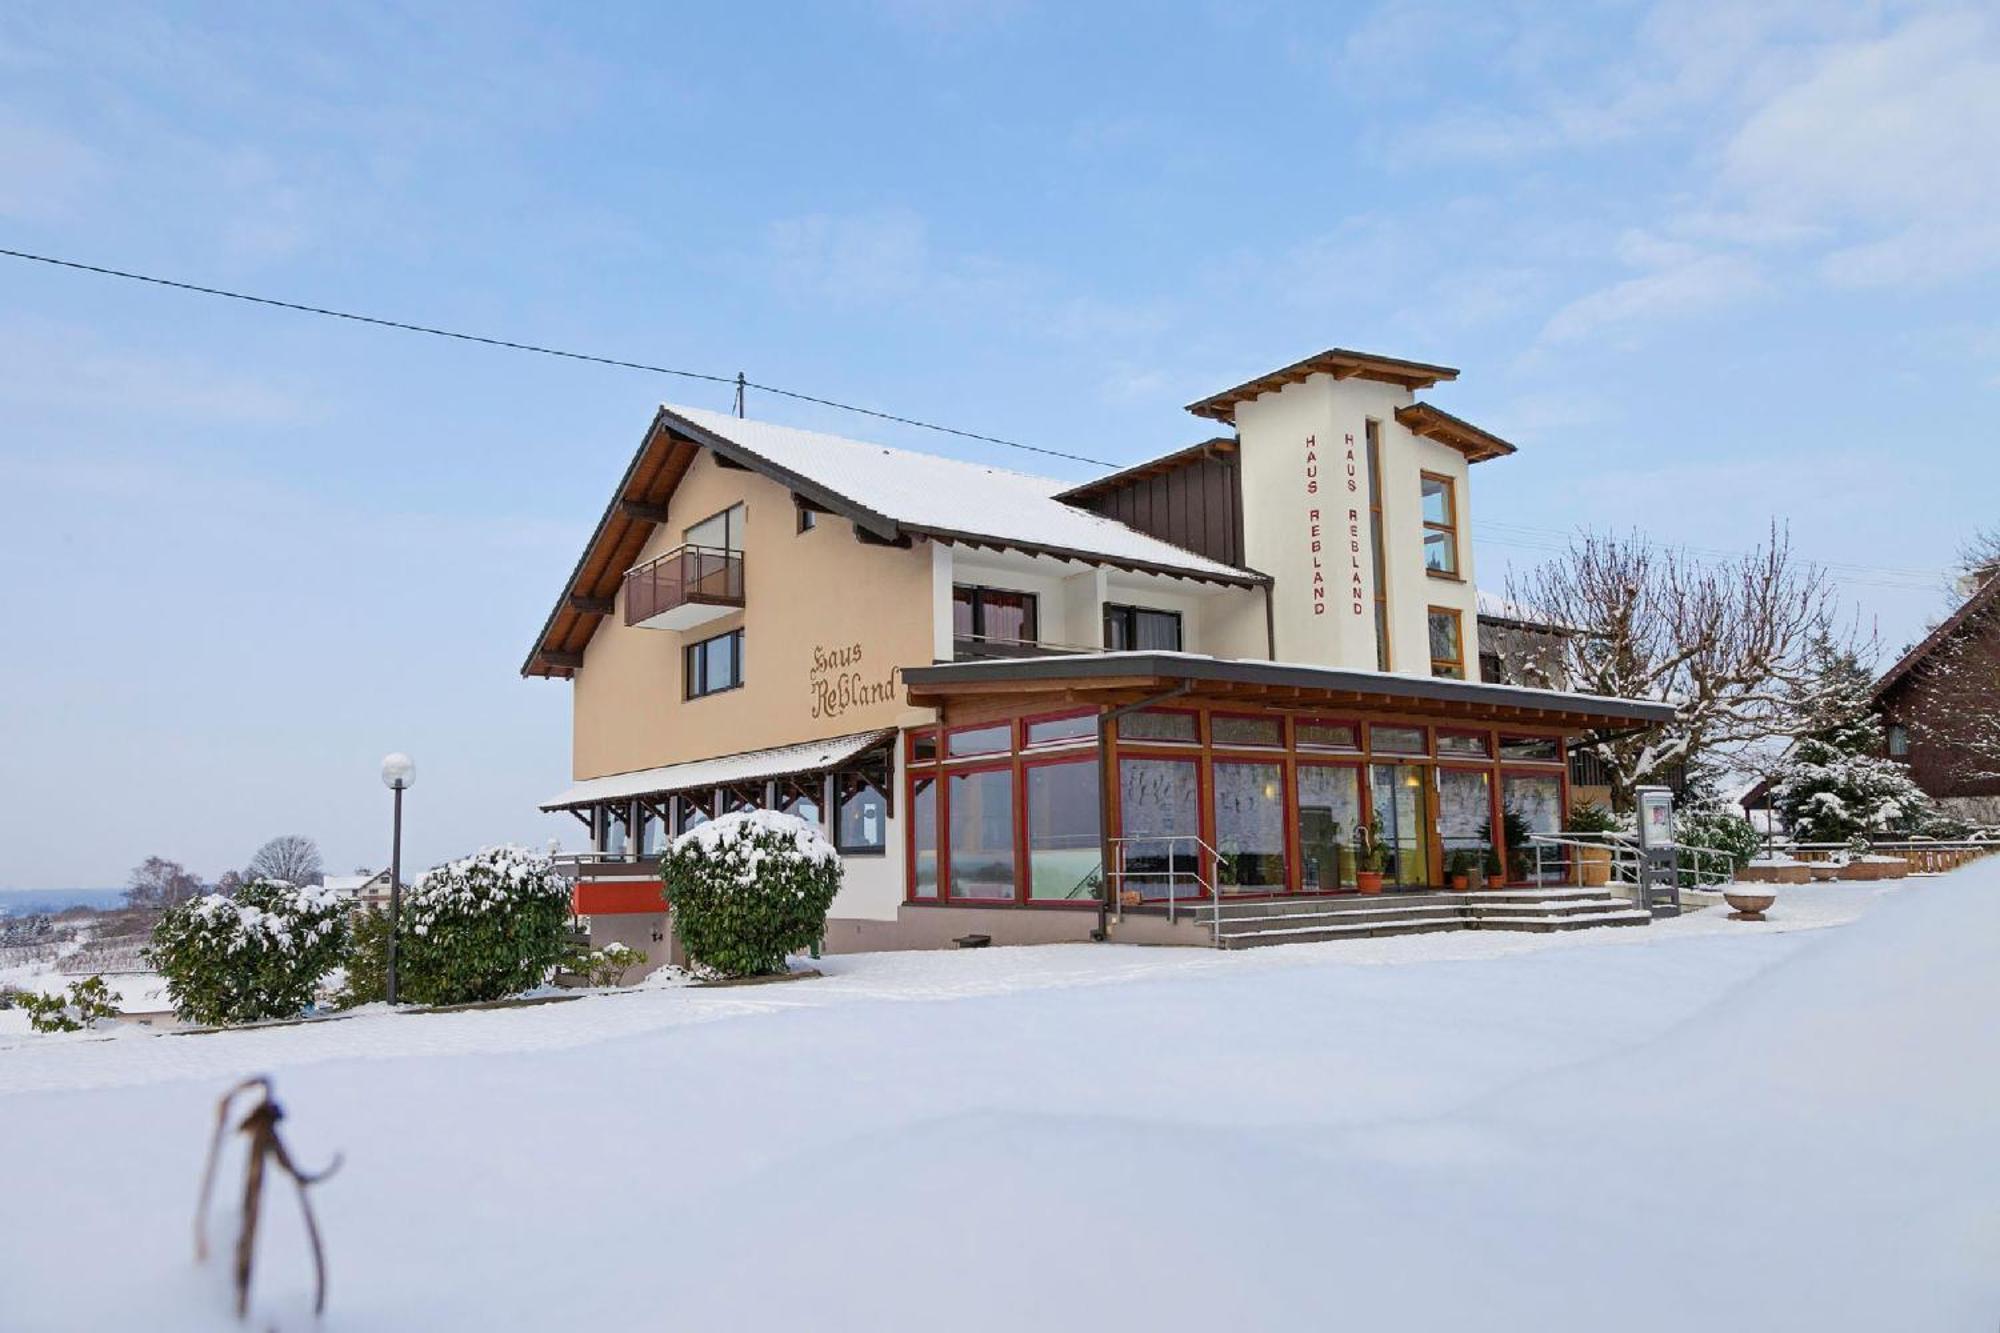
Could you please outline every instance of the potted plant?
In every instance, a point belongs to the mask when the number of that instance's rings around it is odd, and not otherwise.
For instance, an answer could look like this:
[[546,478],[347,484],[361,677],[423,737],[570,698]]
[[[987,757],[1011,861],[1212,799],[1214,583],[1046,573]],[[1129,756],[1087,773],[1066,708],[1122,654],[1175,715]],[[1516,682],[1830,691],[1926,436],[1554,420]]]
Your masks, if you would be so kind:
[[1493,889],[1505,888],[1507,880],[1504,864],[1498,848],[1490,843],[1484,851],[1483,866],[1487,887]]
[[[1585,800],[1575,803],[1570,812],[1569,831],[1589,837],[1603,838],[1618,831],[1618,821],[1610,811],[1594,802]],[[1586,887],[1602,887],[1610,881],[1613,855],[1609,846],[1579,846],[1577,853],[1581,884]]]
[[1450,886],[1453,891],[1462,892],[1468,891],[1471,886],[1471,879],[1476,859],[1470,851],[1458,850],[1451,854],[1448,864]]
[[1355,836],[1356,888],[1361,894],[1380,894],[1383,889],[1383,874],[1387,861],[1387,849],[1383,844],[1381,824],[1378,818],[1373,817],[1357,827]]

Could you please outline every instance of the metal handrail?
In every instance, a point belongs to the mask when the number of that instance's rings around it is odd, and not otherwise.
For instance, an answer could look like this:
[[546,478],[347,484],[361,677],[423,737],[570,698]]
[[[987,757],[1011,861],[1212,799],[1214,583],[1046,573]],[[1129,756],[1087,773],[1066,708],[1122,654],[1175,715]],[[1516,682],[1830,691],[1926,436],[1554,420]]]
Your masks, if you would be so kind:
[[699,600],[724,605],[741,605],[744,599],[743,554],[738,550],[685,543],[628,570],[624,575],[626,624],[635,625],[686,603]]
[[[1167,893],[1166,905],[1170,924],[1178,919],[1178,885],[1190,880],[1197,889],[1204,890],[1213,907],[1212,933],[1219,948],[1220,934],[1220,896],[1215,883],[1213,868],[1220,863],[1220,854],[1197,834],[1123,836],[1111,840],[1115,858],[1115,868],[1109,878],[1116,920],[1123,921],[1123,892],[1129,872],[1127,865],[1128,848],[1134,844],[1166,845],[1166,869],[1164,873],[1142,872],[1149,882],[1165,882]],[[1197,869],[1190,873],[1176,869],[1176,850],[1184,842],[1194,848]],[[1205,878],[1201,869],[1209,866],[1209,873]]]

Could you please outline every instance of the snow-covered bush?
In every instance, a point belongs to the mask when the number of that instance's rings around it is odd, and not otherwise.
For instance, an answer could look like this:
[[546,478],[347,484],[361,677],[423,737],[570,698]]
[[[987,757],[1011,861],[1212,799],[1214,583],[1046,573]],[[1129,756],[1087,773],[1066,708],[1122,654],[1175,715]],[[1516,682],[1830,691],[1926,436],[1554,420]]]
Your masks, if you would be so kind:
[[93,1027],[100,1021],[115,1017],[118,1010],[102,977],[94,975],[86,979],[69,983],[66,994],[25,993],[18,998],[21,1006],[28,1014],[31,1027],[38,1032],[75,1032]]
[[648,962],[648,954],[615,940],[598,949],[579,949],[568,963],[569,970],[584,978],[588,985],[595,988],[622,987],[628,972]]
[[[1726,853],[1731,857],[1735,869],[1743,869],[1763,848],[1763,840],[1753,824],[1740,816],[1715,809],[1696,809],[1679,814],[1675,822],[1675,836],[1678,844]],[[1714,869],[1720,868],[1713,858],[1688,858],[1690,868]]]
[[299,887],[279,881],[257,880],[242,886],[233,899],[212,893],[168,908],[155,927],[147,957],[164,978],[177,1015],[184,1020],[212,1026],[295,1016],[311,1003],[317,983],[342,960],[347,943],[347,900],[319,886]]
[[540,986],[564,956],[570,939],[571,889],[548,856],[515,846],[501,846],[431,869],[403,895],[398,942],[399,999],[424,1004],[465,1003],[498,999]]
[[731,977],[783,972],[787,954],[814,946],[824,934],[826,916],[843,878],[839,855],[815,827],[793,816],[767,811],[746,811],[724,816],[677,837],[662,860],[662,876],[676,934],[694,963]]
[[353,913],[350,924],[349,946],[343,962],[342,974],[332,998],[333,1008],[346,1009],[385,1000],[389,930],[389,919],[386,909],[366,908]]

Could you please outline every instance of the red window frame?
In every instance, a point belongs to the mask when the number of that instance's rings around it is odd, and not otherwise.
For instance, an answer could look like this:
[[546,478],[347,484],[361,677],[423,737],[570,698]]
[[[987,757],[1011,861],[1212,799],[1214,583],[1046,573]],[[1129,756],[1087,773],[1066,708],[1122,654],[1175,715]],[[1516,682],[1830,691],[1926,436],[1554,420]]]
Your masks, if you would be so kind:
[[[1303,784],[1298,769],[1345,769],[1353,775],[1356,785],[1360,821],[1365,824],[1372,816],[1372,797],[1367,760],[1357,755],[1346,759],[1300,758],[1294,761],[1288,808],[1290,816],[1287,841],[1295,847],[1299,892],[1323,892],[1317,889],[1308,889],[1304,882],[1304,850],[1299,836],[1298,819],[1301,807]],[[1357,830],[1347,829],[1342,844],[1352,849]],[[1342,885],[1333,891],[1345,891],[1346,886]]]
[[[960,763],[939,770],[941,785],[939,812],[940,847],[939,902],[975,906],[1020,905],[1023,899],[1022,850],[1024,825],[1022,807],[1022,783],[1019,766],[1010,755],[974,763]],[[989,772],[1007,773],[1012,811],[1011,850],[1013,891],[1010,897],[987,897],[959,898],[953,890],[951,822],[950,817],[952,780]]]
[[[1091,708],[1078,708],[1026,715],[1020,718],[1020,748],[1022,752],[1085,744],[1096,744],[1098,710]],[[1035,724],[1075,719],[1090,718],[1093,726],[1087,735],[1061,738],[1037,742],[1031,737]]]
[[[906,764],[934,764],[940,762],[942,755],[942,737],[938,727],[926,727],[909,730],[906,734],[905,741]],[[933,748],[933,755],[928,758],[920,757],[916,751],[919,738],[928,738]]]
[[1101,788],[1103,773],[1096,754],[1067,753],[1025,759],[1020,763],[1016,786],[1018,858],[1020,872],[1017,876],[1017,901],[1022,905],[1073,909],[1096,910],[1098,903],[1095,899],[1071,901],[1057,900],[1038,900],[1032,897],[1033,854],[1031,822],[1032,814],[1028,794],[1029,772],[1034,769],[1086,765],[1096,769],[1100,786],[1097,804],[1098,835],[1100,847],[1104,838],[1103,823],[1104,794]]
[[[1430,744],[1433,752],[1440,762],[1483,763],[1489,767],[1497,761],[1498,750],[1494,731],[1490,729],[1454,727],[1434,727],[1430,739]],[[1443,747],[1443,739],[1448,736],[1475,737],[1482,741],[1485,748],[1481,754],[1447,753]]]
[[[1433,728],[1429,724],[1398,722],[1369,722],[1367,726],[1366,751],[1370,756],[1378,754],[1403,759],[1426,759],[1434,757]],[[1399,730],[1415,730],[1423,735],[1423,749],[1418,751],[1379,749],[1375,744],[1376,731],[1384,729]]]
[[[1359,755],[1365,752],[1365,731],[1363,722],[1357,718],[1322,716],[1302,716],[1294,719],[1292,729],[1293,749],[1308,753],[1348,754]],[[1300,728],[1306,725],[1337,726],[1351,728],[1354,738],[1353,746],[1337,747],[1314,742],[1310,743],[1298,739]]]
[[[1121,748],[1113,752],[1112,775],[1116,814],[1113,840],[1126,838],[1126,815],[1122,779],[1123,765],[1127,762],[1180,763],[1194,768],[1196,804],[1196,834],[1204,845],[1212,846],[1212,814],[1207,769],[1210,761],[1204,753],[1183,746],[1181,752],[1173,752],[1162,746],[1155,748],[1150,745],[1144,749],[1128,753]],[[1212,879],[1213,867],[1208,853],[1197,846],[1196,855],[1198,874],[1205,879]]]
[[[1263,753],[1275,753],[1290,749],[1286,719],[1282,716],[1230,711],[1210,711],[1208,729],[1210,749],[1239,750]],[[1277,727],[1278,739],[1273,743],[1265,743],[1240,741],[1221,741],[1215,737],[1215,720],[1226,718],[1273,724]]]
[[[1566,769],[1566,738],[1561,735],[1539,735],[1531,733],[1507,732],[1501,731],[1495,733],[1493,762],[1509,766],[1532,765],[1563,765]],[[1509,740],[1522,741],[1553,742],[1557,751],[1553,759],[1534,759],[1502,756],[1501,747]]]
[[[906,793],[907,826],[905,832],[906,901],[923,904],[943,903],[946,883],[945,866],[948,855],[948,829],[944,822],[944,803],[946,794],[945,771],[934,766],[920,769],[906,769],[907,780]],[[921,780],[929,780],[933,786],[932,806],[934,827],[938,836],[936,893],[930,895],[918,894],[917,827],[918,796],[915,785]]]
[[[955,764],[986,761],[994,756],[1007,756],[1018,749],[1018,736],[1014,718],[968,724],[943,729],[939,762]],[[997,730],[1005,732],[1006,740],[1000,749],[985,750],[963,755],[952,755],[952,738],[964,733]]]
[[[1223,766],[1275,768],[1278,775],[1278,799],[1281,811],[1295,810],[1291,767],[1281,752],[1252,748],[1245,751],[1231,751],[1212,756],[1206,767],[1208,787],[1205,793],[1210,811],[1209,819],[1210,833],[1206,840],[1221,855],[1219,827],[1219,803],[1216,796],[1217,767]],[[1297,829],[1285,826],[1293,821],[1281,821],[1281,855],[1283,862],[1283,873],[1277,886],[1257,886],[1252,892],[1226,895],[1233,898],[1250,898],[1280,895],[1291,891],[1295,861],[1292,848]]]
[[[1504,807],[1504,786],[1508,775],[1537,778],[1557,777],[1559,784],[1559,830],[1567,819],[1571,803],[1570,785],[1567,764],[1552,764],[1545,761],[1531,761],[1526,764],[1512,762],[1494,765],[1495,776],[1494,795],[1496,829],[1502,848],[1503,864],[1511,861],[1511,848],[1506,845],[1504,822],[1501,817]],[[1564,852],[1565,881],[1574,878],[1577,868],[1575,858]],[[1532,884],[1530,880],[1516,880],[1509,874],[1509,885]]]
[[1206,731],[1203,725],[1201,709],[1174,707],[1158,707],[1140,710],[1140,714],[1176,714],[1189,716],[1194,719],[1194,738],[1189,740],[1140,737],[1129,737],[1124,732],[1124,718],[1116,724],[1118,732],[1115,742],[1120,746],[1128,744],[1150,747],[1178,747],[1198,750],[1203,748]]

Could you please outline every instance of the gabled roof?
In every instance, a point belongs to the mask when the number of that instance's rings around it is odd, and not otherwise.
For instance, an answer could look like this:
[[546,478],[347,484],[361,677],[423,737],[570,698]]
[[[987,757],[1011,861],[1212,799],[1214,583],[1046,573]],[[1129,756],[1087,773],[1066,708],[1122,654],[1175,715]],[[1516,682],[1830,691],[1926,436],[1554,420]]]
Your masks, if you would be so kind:
[[1127,484],[1209,459],[1222,457],[1235,453],[1239,447],[1239,441],[1233,436],[1218,436],[1127,467],[1102,477],[1079,484],[1059,493],[1056,498],[1072,504],[1081,504]]
[[1878,678],[1870,692],[1870,702],[1879,702],[1883,696],[1940,648],[1949,638],[1974,617],[1990,607],[2000,606],[2000,571],[1995,571],[1953,613]]
[[1324,372],[1337,379],[1358,378],[1382,381],[1417,390],[1456,378],[1459,372],[1453,368],[1335,347],[1191,404],[1185,409],[1198,416],[1234,423],[1237,404]]
[[1396,409],[1395,419],[1417,436],[1434,440],[1459,451],[1472,463],[1516,453],[1516,446],[1428,403],[1419,402]]
[[894,545],[914,534],[945,542],[1013,549],[1130,570],[1236,586],[1268,584],[1267,576],[1204,557],[1057,498],[1069,482],[685,407],[662,406],[522,668],[523,675],[569,675],[581,664],[583,649],[612,605],[624,572],[636,561],[695,456],[705,448],[732,465],[759,472],[791,490],[807,504],[849,520],[873,539]]

